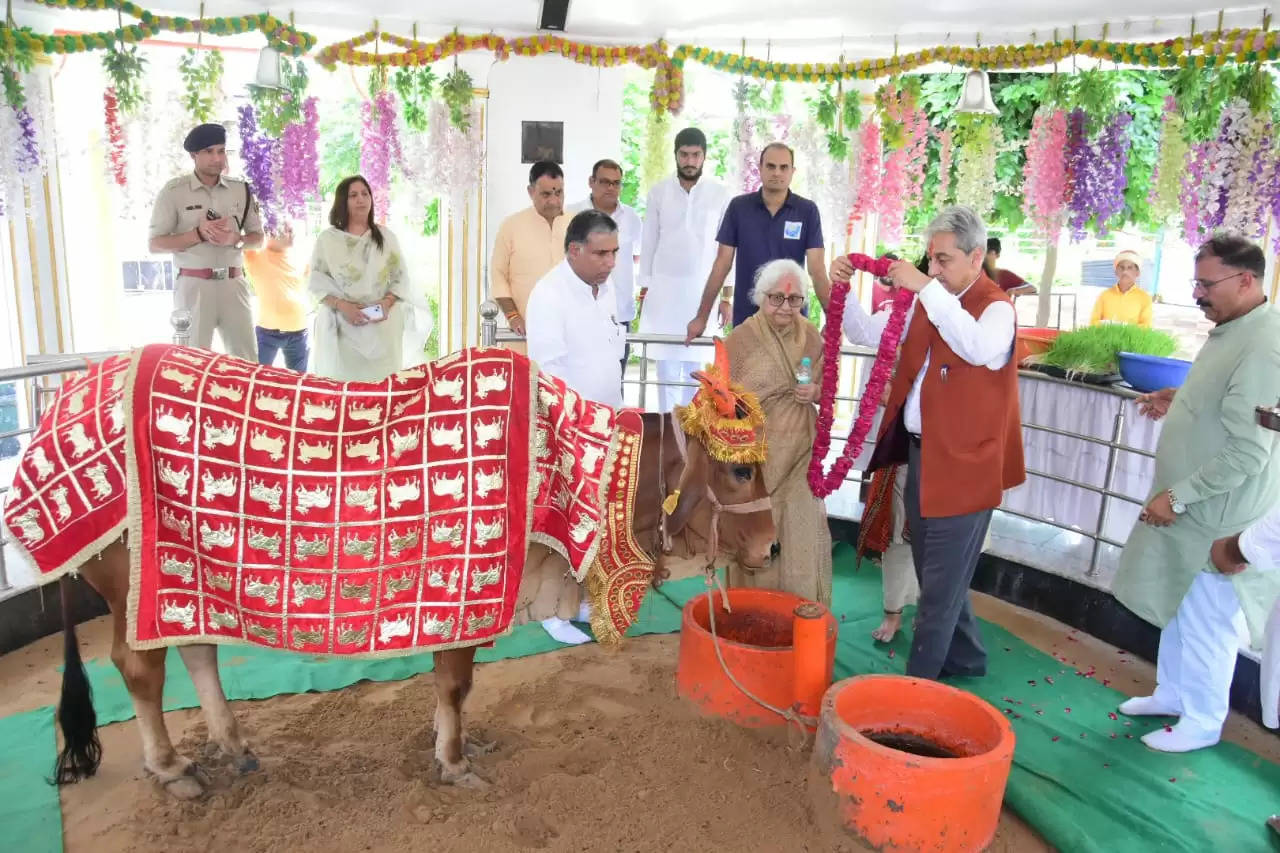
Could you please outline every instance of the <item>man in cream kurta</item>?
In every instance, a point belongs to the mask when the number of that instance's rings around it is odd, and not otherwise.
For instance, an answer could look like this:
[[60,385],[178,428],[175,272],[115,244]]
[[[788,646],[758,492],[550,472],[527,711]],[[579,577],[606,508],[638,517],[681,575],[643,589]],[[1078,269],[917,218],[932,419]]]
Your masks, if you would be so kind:
[[[654,186],[648,195],[641,239],[639,280],[643,295],[638,331],[647,334],[685,335],[689,320],[697,311],[703,290],[717,251],[715,235],[731,195],[723,185],[702,174],[706,151],[705,135],[694,127],[680,131],[675,140],[676,174]],[[664,383],[692,383],[691,372],[701,369],[710,356],[705,349],[676,344],[655,344],[647,347],[648,357],[658,361],[658,379]],[[676,405],[688,404],[696,388],[663,385],[659,394],[661,411],[669,411]]]
[[1150,748],[1179,753],[1216,744],[1229,710],[1229,691],[1242,629],[1247,628],[1253,645],[1259,646],[1268,610],[1280,589],[1280,572],[1261,572],[1256,566],[1226,577],[1211,565],[1209,555],[1213,541],[1235,534],[1259,520],[1280,500],[1280,457],[1276,456],[1277,435],[1256,423],[1255,406],[1273,405],[1280,396],[1280,315],[1267,302],[1261,288],[1265,262],[1260,248],[1236,237],[1218,237],[1203,245],[1197,255],[1194,296],[1208,318],[1217,322],[1182,386],[1139,398],[1141,410],[1165,421],[1157,448],[1153,494],[1125,546],[1112,590],[1119,601],[1144,619],[1162,627],[1157,664],[1157,687],[1152,696],[1131,698],[1119,707],[1127,715],[1180,716],[1173,729],[1157,729],[1142,738]]
[[496,236],[490,268],[490,294],[503,312],[511,329],[522,336],[526,331],[525,319],[530,294],[538,281],[564,257],[564,231],[567,220],[563,215],[563,172],[555,162],[541,161],[531,166],[528,190],[531,206],[506,218],[500,226]]

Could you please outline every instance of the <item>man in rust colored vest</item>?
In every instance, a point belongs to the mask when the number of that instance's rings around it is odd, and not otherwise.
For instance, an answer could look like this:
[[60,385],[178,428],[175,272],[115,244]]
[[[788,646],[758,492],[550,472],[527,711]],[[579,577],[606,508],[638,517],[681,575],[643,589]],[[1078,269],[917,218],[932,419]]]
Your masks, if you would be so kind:
[[[945,209],[926,230],[930,266],[927,276],[906,260],[895,263],[890,273],[895,285],[919,294],[904,340],[870,469],[909,463],[905,501],[920,595],[907,675],[933,679],[950,675],[980,676],[986,673],[986,655],[967,594],[994,509],[1001,503],[1003,492],[1025,481],[1014,345],[1015,317],[1010,299],[983,271],[987,229],[974,211],[964,206]],[[860,343],[877,344],[885,321],[876,321],[858,307],[845,313],[845,330]],[[833,278],[849,278],[843,265],[833,265]]]

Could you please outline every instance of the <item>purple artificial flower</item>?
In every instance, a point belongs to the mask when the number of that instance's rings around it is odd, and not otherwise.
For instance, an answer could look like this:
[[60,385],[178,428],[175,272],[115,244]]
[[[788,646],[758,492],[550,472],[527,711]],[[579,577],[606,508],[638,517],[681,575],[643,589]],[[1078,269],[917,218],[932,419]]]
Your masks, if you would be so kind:
[[264,225],[269,231],[278,225],[278,209],[275,184],[272,174],[276,141],[269,138],[258,130],[256,115],[251,105],[245,104],[238,108],[241,155],[245,165],[246,174],[261,211]]

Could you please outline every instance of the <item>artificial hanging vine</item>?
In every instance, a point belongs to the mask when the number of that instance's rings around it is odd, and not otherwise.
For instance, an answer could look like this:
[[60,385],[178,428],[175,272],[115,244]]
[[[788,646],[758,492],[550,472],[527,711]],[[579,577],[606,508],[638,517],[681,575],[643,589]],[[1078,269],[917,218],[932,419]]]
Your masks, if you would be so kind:
[[197,123],[207,122],[212,118],[218,99],[224,68],[224,61],[221,51],[215,50],[203,51],[203,56],[195,48],[189,48],[179,63],[179,71],[185,87],[182,104]]
[[136,45],[127,48],[122,44],[116,44],[108,48],[103,57],[103,67],[114,90],[119,112],[125,116],[135,114],[146,101],[146,95],[143,85],[147,60],[140,54]]
[[472,77],[464,70],[455,66],[454,70],[443,79],[440,84],[441,97],[449,109],[450,119],[454,126],[465,133],[470,130],[471,112],[470,108],[474,97]]
[[426,130],[428,115],[427,110],[436,81],[435,72],[429,67],[422,67],[415,69],[401,68],[396,71],[392,78],[392,84],[403,107],[402,113],[407,127],[411,130],[421,132]]
[[254,106],[259,129],[269,137],[277,140],[283,133],[285,128],[291,124],[306,121],[303,109],[305,94],[309,81],[305,63],[301,59],[293,60],[281,56],[281,76],[282,88],[272,88],[249,85],[250,97]]

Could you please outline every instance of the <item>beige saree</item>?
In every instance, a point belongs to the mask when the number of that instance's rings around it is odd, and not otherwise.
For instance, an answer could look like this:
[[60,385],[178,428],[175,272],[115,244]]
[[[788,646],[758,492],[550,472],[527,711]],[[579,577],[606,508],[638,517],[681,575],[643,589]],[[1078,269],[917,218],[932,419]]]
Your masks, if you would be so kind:
[[795,375],[803,357],[810,357],[815,383],[822,376],[821,335],[815,326],[798,316],[790,326],[778,331],[761,311],[733,330],[726,340],[733,380],[758,396],[764,411],[768,453],[764,469],[765,482],[770,494],[780,551],[767,568],[751,572],[735,566],[730,568],[730,585],[776,588],[829,606],[833,589],[831,542],[824,503],[809,490],[807,474],[815,437],[817,406],[794,400]]

